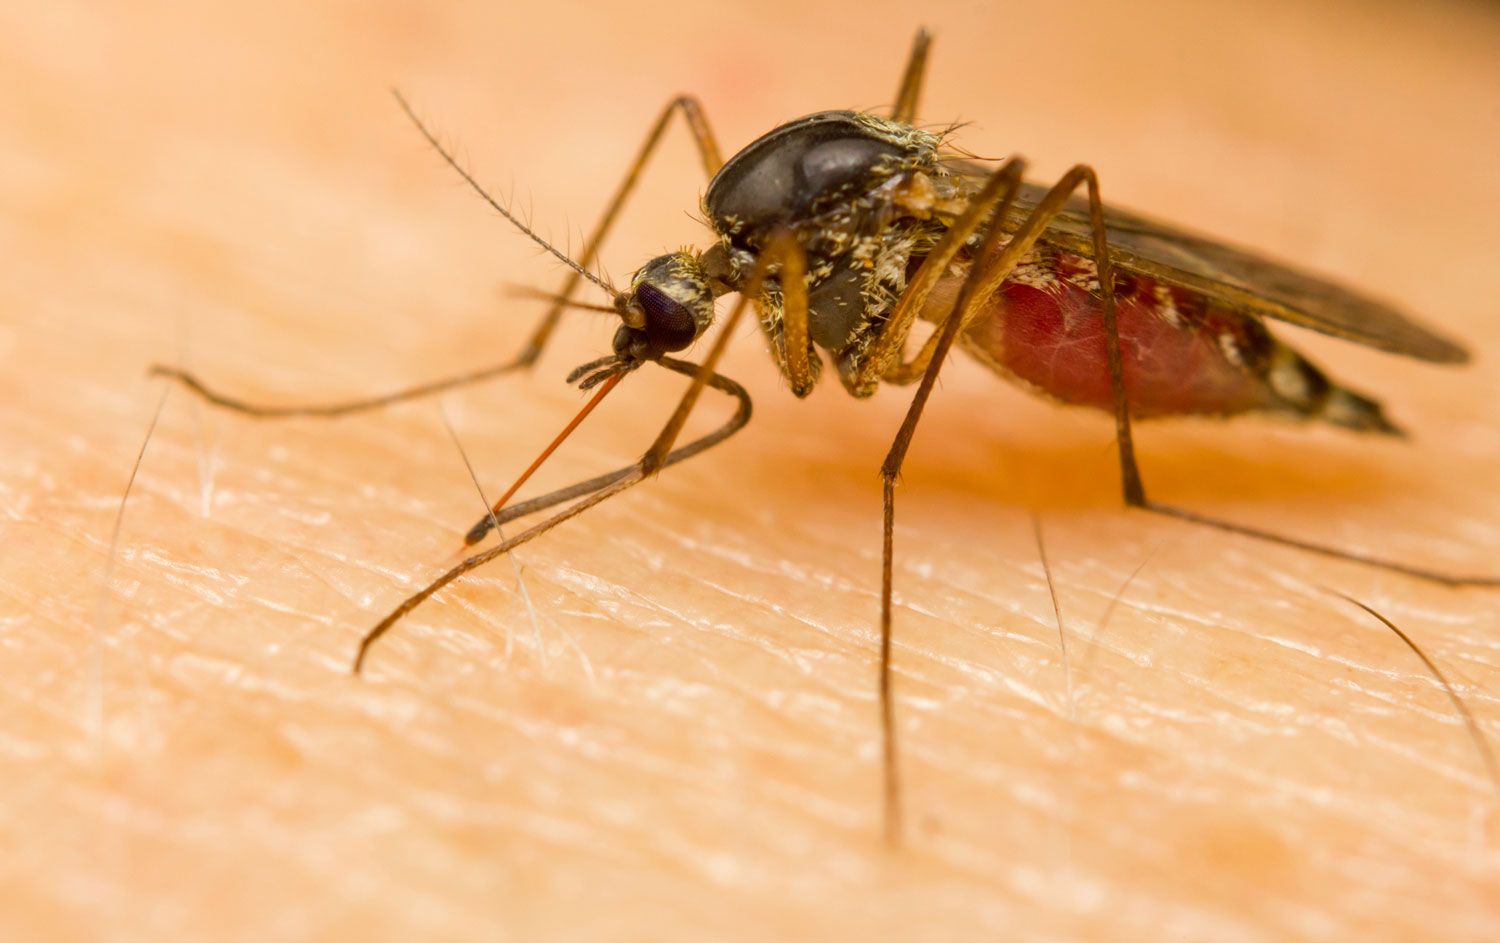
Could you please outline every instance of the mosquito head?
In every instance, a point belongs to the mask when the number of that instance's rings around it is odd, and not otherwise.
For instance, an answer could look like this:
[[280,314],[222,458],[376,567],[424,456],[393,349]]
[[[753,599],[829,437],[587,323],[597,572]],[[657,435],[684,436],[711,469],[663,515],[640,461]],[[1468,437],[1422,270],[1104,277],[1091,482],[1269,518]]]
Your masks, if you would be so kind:
[[696,257],[685,250],[654,258],[635,273],[627,290],[616,296],[614,305],[623,322],[615,336],[613,346],[618,357],[635,361],[659,360],[664,354],[688,348],[713,322],[715,293],[707,273]]

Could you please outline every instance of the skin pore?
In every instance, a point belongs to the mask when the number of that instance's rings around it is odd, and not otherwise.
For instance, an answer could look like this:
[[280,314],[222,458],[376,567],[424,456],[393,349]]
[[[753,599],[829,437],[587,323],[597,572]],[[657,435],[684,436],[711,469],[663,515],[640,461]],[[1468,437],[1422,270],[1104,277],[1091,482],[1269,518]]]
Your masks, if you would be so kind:
[[[146,365],[174,361],[247,398],[290,403],[372,394],[510,357],[543,305],[497,294],[503,282],[552,287],[563,275],[461,189],[388,101],[396,81],[475,172],[560,241],[590,224],[660,106],[685,87],[700,95],[728,152],[796,113],[886,100],[916,24],[896,15],[865,33],[829,11],[787,44],[740,35],[741,11],[622,19],[557,10],[352,13],[175,7],[67,23],[41,5],[18,14],[0,59],[24,95],[5,108],[3,311],[4,658],[7,683],[0,831],[12,865],[0,897],[4,938],[261,936],[717,938],[1030,935],[1081,938],[1466,937],[1496,919],[1500,834],[1494,783],[1445,693],[1397,637],[1330,589],[1366,602],[1412,635],[1452,682],[1492,741],[1500,732],[1500,623],[1494,593],[1454,590],[1120,510],[1109,418],[1036,401],[960,356],[947,366],[915,440],[897,499],[895,658],[909,842],[896,854],[880,844],[875,685],[881,461],[911,390],[856,403],[828,382],[804,403],[787,394],[748,324],[722,366],[755,397],[755,419],[739,436],[524,547],[514,567],[501,560],[441,593],[374,648],[361,682],[347,671],[361,633],[453,560],[484,505],[443,422],[447,416],[492,501],[583,404],[562,376],[609,349],[611,318],[573,313],[534,370],[443,398],[338,421],[255,422],[168,394],[111,551],[121,492],[162,396]],[[1481,157],[1500,147],[1483,92],[1495,86],[1493,17],[1461,6],[1433,15],[1360,5],[1312,15],[1291,4],[1250,15],[1163,4],[1158,15],[938,8],[924,117],[973,120],[959,140],[986,157],[1024,151],[1044,178],[1083,158],[1099,168],[1105,198],[1261,248],[1394,299],[1473,346],[1475,367],[1448,371],[1286,331],[1333,374],[1380,396],[1415,436],[1405,444],[1266,420],[1142,424],[1138,454],[1154,497],[1280,532],[1469,573],[1500,572],[1500,414],[1492,277],[1500,192]],[[687,381],[649,367],[625,379],[522,496],[626,464],[648,445]],[[704,232],[688,217],[703,186],[679,128],[604,255],[613,276]],[[707,431],[734,407],[710,392],[686,434]],[[1040,519],[1068,662],[1030,518]],[[1059,71],[1045,37],[1064,38],[1079,67]],[[1004,61],[976,38],[1016,31]],[[643,64],[642,48],[691,52]],[[498,36],[529,37],[495,57]],[[1336,29],[1358,8],[1365,31]]]

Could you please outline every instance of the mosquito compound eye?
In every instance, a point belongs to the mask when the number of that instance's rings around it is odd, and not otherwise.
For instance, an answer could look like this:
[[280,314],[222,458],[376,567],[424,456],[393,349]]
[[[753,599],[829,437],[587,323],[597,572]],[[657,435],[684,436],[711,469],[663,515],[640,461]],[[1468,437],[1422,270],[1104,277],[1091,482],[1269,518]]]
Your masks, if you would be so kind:
[[687,308],[648,282],[642,282],[636,286],[636,299],[645,314],[644,329],[653,349],[666,352],[678,351],[690,346],[697,334],[697,326],[691,313]]

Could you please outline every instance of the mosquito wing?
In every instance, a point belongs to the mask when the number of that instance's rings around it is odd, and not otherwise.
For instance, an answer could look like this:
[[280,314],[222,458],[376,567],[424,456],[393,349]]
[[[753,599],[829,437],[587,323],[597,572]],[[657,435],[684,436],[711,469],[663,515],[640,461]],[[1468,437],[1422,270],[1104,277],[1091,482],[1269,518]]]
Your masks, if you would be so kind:
[[[1105,220],[1112,261],[1119,267],[1217,299],[1228,307],[1283,321],[1379,349],[1433,362],[1462,364],[1470,358],[1465,347],[1416,322],[1393,307],[1361,295],[1329,281],[1233,247],[1122,210],[1105,207]],[[1049,226],[1041,240],[1090,259],[1094,255],[1087,200],[1075,196]],[[1048,188],[1024,183],[1012,212],[1011,226],[1016,227],[1042,199]],[[967,174],[988,174],[980,165],[968,165],[958,172]]]

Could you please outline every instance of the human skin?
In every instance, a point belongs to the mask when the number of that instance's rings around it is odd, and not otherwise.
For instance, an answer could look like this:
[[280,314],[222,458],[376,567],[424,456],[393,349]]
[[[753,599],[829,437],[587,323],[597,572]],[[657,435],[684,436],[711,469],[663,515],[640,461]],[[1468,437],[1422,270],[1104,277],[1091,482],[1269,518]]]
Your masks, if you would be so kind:
[[[755,420],[730,442],[568,523],[517,554],[532,616],[503,560],[440,593],[374,648],[363,680],[348,675],[359,636],[453,559],[483,506],[443,421],[451,421],[487,494],[499,494],[583,402],[561,377],[609,348],[608,317],[573,315],[534,370],[443,398],[336,421],[263,422],[214,410],[145,376],[151,362],[177,363],[244,397],[286,404],[372,394],[509,358],[542,309],[499,291],[505,282],[553,287],[562,273],[458,185],[385,94],[397,83],[478,175],[575,250],[662,104],[684,88],[699,94],[726,153],[782,120],[817,109],[888,102],[915,24],[908,8],[602,8],[134,6],[129,14],[49,2],[0,11],[0,385],[0,621],[7,706],[0,724],[0,938],[706,938],[1471,939],[1500,920],[1500,800],[1481,753],[1442,688],[1397,637],[1334,592],[1360,599],[1402,626],[1444,672],[1490,742],[1500,735],[1500,623],[1494,591],[1454,590],[1120,509],[1109,418],[1033,400],[960,356],[946,366],[897,491],[895,665],[907,829],[900,849],[881,844],[876,689],[880,467],[911,391],[852,402],[830,381],[803,403],[787,394],[752,327],[741,328],[722,367],[755,397]],[[1278,532],[1462,573],[1500,574],[1500,391],[1495,380],[1500,128],[1493,115],[1500,19],[1480,8],[1095,6],[977,9],[938,4],[921,13],[937,37],[922,114],[986,158],[1024,152],[1043,181],[1085,158],[1099,170],[1106,199],[1261,249],[1398,301],[1475,350],[1473,368],[1441,369],[1283,330],[1340,379],[1381,397],[1413,437],[1400,442],[1263,419],[1142,425],[1138,450],[1152,496]],[[645,370],[621,386],[539,476],[537,491],[632,461],[652,438],[685,381]],[[691,215],[703,185],[682,129],[674,130],[603,260],[618,280],[651,255],[705,237]],[[1033,512],[1044,536],[1068,659],[1033,535]],[[714,395],[689,430],[709,430],[731,407]],[[126,478],[159,409],[123,518],[117,518]]]

